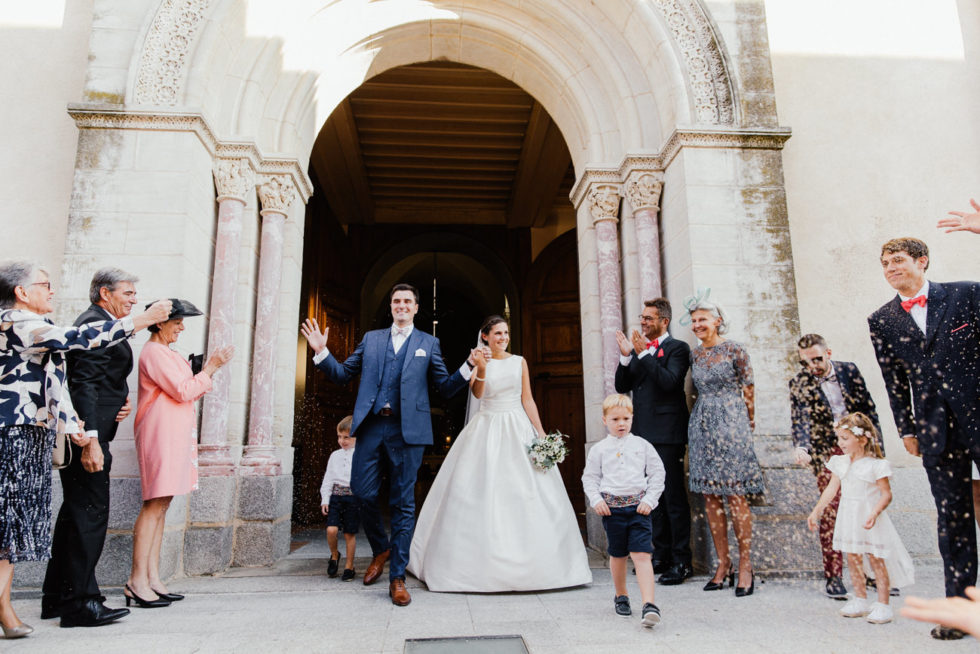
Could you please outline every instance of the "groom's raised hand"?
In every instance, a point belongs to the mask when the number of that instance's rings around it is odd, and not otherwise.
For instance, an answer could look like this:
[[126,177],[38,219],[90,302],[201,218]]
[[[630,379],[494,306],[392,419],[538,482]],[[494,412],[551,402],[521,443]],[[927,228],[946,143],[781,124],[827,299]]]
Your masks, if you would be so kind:
[[320,331],[317,321],[309,317],[301,326],[301,332],[314,352],[318,354],[326,347],[329,327],[324,328],[323,332]]

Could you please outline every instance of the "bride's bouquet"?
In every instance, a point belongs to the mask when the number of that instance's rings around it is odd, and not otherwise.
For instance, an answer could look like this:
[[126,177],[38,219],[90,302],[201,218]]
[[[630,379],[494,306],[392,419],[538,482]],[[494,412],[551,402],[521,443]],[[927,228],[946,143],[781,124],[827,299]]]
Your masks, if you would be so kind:
[[568,449],[564,442],[567,436],[556,430],[543,437],[535,437],[527,448],[530,460],[538,470],[546,471],[565,460],[568,453]]

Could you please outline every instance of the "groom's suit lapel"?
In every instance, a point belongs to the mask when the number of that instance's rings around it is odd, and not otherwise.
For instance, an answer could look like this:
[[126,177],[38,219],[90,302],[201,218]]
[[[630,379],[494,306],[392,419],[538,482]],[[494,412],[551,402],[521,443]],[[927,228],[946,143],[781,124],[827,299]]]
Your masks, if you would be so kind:
[[900,296],[896,295],[889,304],[891,311],[890,327],[894,330],[896,341],[901,342],[902,339],[907,337],[911,343],[920,343],[924,337],[922,332],[909,313],[902,308]]
[[414,358],[414,354],[422,339],[421,333],[418,328],[414,328],[406,341],[402,346],[406,349],[405,356],[402,368],[402,375],[404,375],[408,369]]

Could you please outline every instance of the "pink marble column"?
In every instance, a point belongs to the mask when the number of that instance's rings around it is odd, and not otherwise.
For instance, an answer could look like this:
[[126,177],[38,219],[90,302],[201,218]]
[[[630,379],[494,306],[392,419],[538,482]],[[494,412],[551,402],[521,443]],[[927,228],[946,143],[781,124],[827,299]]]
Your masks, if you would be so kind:
[[[254,191],[254,172],[247,158],[217,161],[213,170],[218,196],[218,222],[209,316],[208,351],[209,355],[219,348],[233,343],[240,248],[242,231],[242,214],[248,198]],[[214,378],[211,392],[205,395],[202,420],[201,441],[199,448],[199,468],[201,476],[229,476],[234,473],[235,465],[230,452],[227,431],[231,374],[225,373]]]
[[606,394],[615,392],[614,379],[620,353],[615,334],[622,326],[622,291],[619,240],[617,227],[619,211],[620,197],[617,187],[613,185],[596,185],[589,191],[588,198],[596,236],[600,325],[604,389]]
[[632,206],[635,224],[639,262],[641,300],[646,301],[663,295],[658,219],[659,205],[662,187],[662,174],[649,171],[632,171],[626,180],[626,196]]
[[283,229],[288,207],[296,196],[295,188],[288,174],[268,177],[258,190],[262,206],[262,224],[256,314],[252,362],[251,396],[248,441],[240,466],[241,475],[275,476],[281,474],[281,463],[272,441],[272,429],[274,409],[274,389],[279,321],[280,288],[284,234]]

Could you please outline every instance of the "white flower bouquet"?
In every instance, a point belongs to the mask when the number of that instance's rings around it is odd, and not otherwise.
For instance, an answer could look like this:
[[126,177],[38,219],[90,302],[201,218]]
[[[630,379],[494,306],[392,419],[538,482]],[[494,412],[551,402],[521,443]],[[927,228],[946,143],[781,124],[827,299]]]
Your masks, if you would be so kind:
[[546,471],[565,460],[569,450],[564,442],[567,436],[556,430],[543,437],[535,437],[527,448],[530,460],[538,470]]

